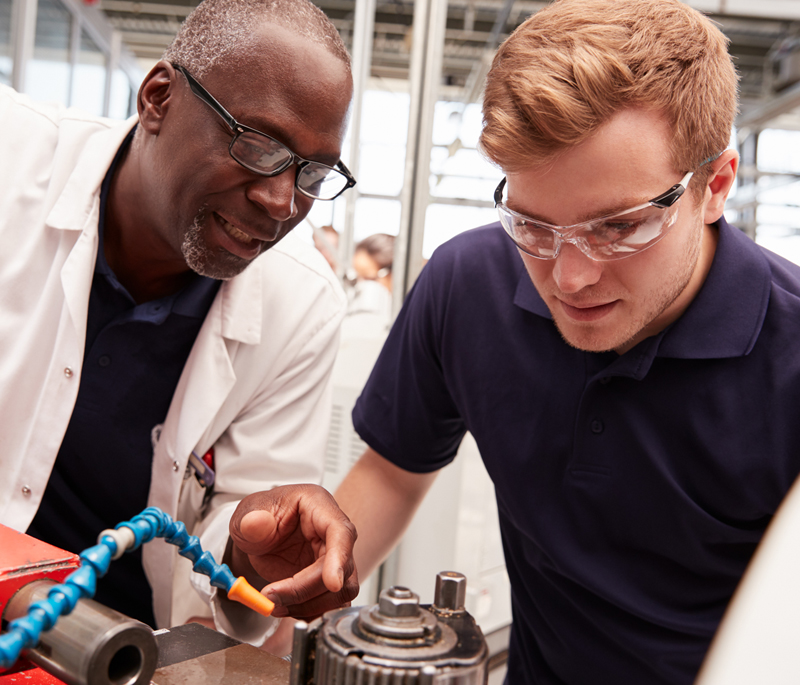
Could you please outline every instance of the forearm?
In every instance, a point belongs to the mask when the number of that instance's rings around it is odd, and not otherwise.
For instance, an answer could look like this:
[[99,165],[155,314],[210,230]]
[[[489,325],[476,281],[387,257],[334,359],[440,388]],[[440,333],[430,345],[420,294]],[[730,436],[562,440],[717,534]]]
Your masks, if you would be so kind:
[[365,579],[384,560],[399,541],[436,476],[437,472],[421,474],[406,471],[394,465],[369,448],[351,470],[334,495],[340,507],[355,525],[358,535],[354,550],[354,555],[360,579]]

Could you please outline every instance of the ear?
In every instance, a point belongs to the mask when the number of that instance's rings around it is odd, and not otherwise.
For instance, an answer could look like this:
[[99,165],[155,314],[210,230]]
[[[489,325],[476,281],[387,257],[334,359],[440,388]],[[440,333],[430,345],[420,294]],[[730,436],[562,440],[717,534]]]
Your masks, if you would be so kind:
[[137,107],[139,116],[140,126],[146,131],[154,135],[158,134],[171,104],[176,85],[177,73],[171,63],[162,60],[157,63],[146,76],[140,87],[137,100]]
[[722,216],[725,204],[738,170],[739,156],[735,150],[728,149],[718,159],[711,163],[712,171],[707,182],[704,198],[704,224],[713,224]]

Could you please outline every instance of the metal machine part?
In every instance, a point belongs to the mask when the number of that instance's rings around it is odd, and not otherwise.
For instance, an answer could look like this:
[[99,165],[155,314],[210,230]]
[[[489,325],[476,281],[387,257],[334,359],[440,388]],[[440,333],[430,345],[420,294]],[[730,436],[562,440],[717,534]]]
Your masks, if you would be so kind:
[[[69,685],[148,685],[156,668],[158,653],[152,630],[144,624],[127,617],[92,600],[82,599],[70,614],[61,617],[52,630],[43,633],[38,646],[23,653],[26,658]],[[45,580],[30,583],[21,588],[8,602],[3,615],[4,621],[10,621],[25,615],[33,602],[45,599],[54,582]]]
[[465,608],[466,578],[460,573],[442,572],[437,575],[433,605],[420,606],[418,595],[407,588],[397,586],[381,591],[379,603],[371,607],[352,607],[329,612],[309,625],[299,621],[295,628],[290,685],[304,685],[312,681],[315,685],[346,685],[388,683],[407,685],[479,685],[486,683],[488,675],[488,651],[482,632]]
[[159,654],[157,668],[150,685],[287,685],[289,678],[290,665],[287,661],[198,624],[192,623],[165,630],[156,631],[155,636]]

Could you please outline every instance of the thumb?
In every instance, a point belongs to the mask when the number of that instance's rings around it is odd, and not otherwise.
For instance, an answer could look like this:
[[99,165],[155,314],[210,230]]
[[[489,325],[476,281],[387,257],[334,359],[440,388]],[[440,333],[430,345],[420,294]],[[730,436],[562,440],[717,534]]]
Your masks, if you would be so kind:
[[266,547],[273,540],[277,527],[277,521],[271,512],[263,510],[253,510],[246,513],[237,521],[232,519],[230,527],[230,535],[237,547],[246,554],[259,554],[264,552]]

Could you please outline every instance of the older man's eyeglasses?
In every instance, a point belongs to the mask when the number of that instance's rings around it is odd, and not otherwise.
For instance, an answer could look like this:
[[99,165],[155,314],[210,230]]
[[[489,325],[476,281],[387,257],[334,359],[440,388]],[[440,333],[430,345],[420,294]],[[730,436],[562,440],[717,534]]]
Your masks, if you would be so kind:
[[280,142],[268,135],[240,123],[181,65],[172,65],[185,77],[193,93],[218,114],[232,131],[233,137],[229,146],[229,153],[234,160],[247,169],[257,174],[269,177],[281,174],[292,165],[296,164],[295,186],[300,192],[310,198],[322,200],[333,200],[346,190],[354,186],[357,182],[345,165],[340,161],[333,167],[315,161],[307,160],[297,155]]
[[563,243],[571,243],[592,259],[598,261],[616,260],[634,255],[650,247],[663,238],[677,220],[678,207],[677,202],[684,193],[694,172],[689,172],[676,184],[659,196],[632,208],[596,219],[569,226],[555,226],[524,215],[508,208],[501,200],[506,178],[501,181],[494,193],[495,205],[499,213],[501,223],[507,234],[523,252],[538,259],[551,260],[558,256]]

